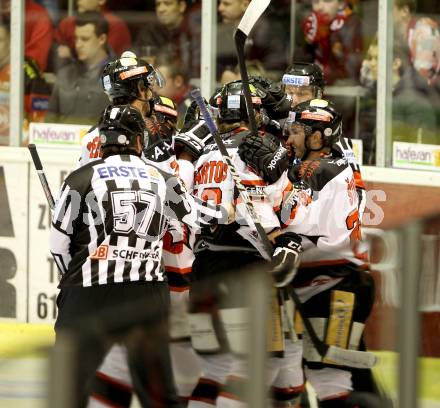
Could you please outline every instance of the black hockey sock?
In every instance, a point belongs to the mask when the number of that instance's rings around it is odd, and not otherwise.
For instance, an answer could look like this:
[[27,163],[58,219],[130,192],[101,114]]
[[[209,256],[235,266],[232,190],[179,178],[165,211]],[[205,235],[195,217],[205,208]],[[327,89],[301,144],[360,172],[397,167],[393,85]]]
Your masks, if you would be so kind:
[[219,383],[209,379],[203,377],[199,379],[198,383],[193,391],[191,397],[188,399],[191,401],[202,401],[214,405],[222,385]]

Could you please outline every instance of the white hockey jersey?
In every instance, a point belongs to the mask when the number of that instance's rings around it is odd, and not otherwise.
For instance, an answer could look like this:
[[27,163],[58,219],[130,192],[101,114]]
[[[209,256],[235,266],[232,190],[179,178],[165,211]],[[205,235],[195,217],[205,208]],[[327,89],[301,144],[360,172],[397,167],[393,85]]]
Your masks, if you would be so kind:
[[77,164],[77,168],[85,165],[95,160],[99,160],[102,156],[102,151],[100,146],[100,142],[99,131],[98,126],[93,126],[83,137],[81,140],[81,150],[80,157]]
[[359,200],[358,204],[359,212],[359,218],[362,223],[362,218],[365,210],[366,204],[366,188],[362,178],[361,173],[360,166],[358,161],[353,150],[353,145],[351,139],[343,137],[341,137],[339,141],[335,143],[332,147],[332,156],[342,158],[346,160],[353,171],[355,182]]
[[[254,226],[242,203],[234,197],[234,183],[228,167],[215,143],[205,146],[203,153],[195,164],[193,194],[205,201],[210,201],[216,203],[237,203],[236,222],[227,226],[218,226],[215,231],[211,230],[201,232],[202,239],[196,243],[196,250],[203,249],[208,246],[212,250],[240,250],[252,248],[262,251],[258,237]],[[246,188],[250,198],[260,219],[260,223],[267,232],[279,228],[280,224],[272,205],[265,197],[264,187],[268,184],[246,165],[238,155],[238,146],[248,130],[244,128],[240,128],[235,131],[222,135],[222,138],[242,183]]]
[[[194,232],[187,226],[175,220],[169,220],[168,229],[163,240],[163,261],[171,292],[182,292],[188,290],[191,282],[191,278],[192,264],[194,260],[194,255],[192,250],[195,238]],[[167,173],[173,174],[182,181],[182,178],[187,180],[192,178],[194,169],[193,165],[187,161],[177,161],[173,149],[165,142],[160,140],[144,151],[144,161]]]
[[348,265],[365,266],[365,255],[361,248],[361,239],[357,189],[353,172],[346,159],[321,158],[316,160],[306,161],[292,167],[288,178],[287,172],[274,184],[266,188],[267,193],[279,210],[280,218],[285,231],[292,231],[302,236],[303,251],[301,268],[311,268],[323,266],[342,265]]

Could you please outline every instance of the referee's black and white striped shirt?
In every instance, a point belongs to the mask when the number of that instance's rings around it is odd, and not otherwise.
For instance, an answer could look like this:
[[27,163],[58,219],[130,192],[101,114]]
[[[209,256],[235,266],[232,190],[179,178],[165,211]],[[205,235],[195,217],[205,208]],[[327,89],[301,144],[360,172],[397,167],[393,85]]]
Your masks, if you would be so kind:
[[174,176],[169,175],[147,164],[138,157],[131,155],[115,155],[88,164],[71,173],[64,182],[54,211],[50,236],[50,249],[62,274],[60,286],[87,286],[134,281],[165,281],[161,266],[162,248],[162,237],[166,228],[167,219],[172,218],[180,220],[193,227],[200,227],[225,221],[227,216],[222,208],[201,201],[188,194]]

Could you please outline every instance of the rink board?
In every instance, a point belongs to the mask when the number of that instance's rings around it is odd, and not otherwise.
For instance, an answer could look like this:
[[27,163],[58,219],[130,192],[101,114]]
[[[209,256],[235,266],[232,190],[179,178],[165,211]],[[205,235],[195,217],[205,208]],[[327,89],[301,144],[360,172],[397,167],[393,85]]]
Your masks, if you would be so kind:
[[[35,367],[40,367],[45,357],[46,350],[53,344],[55,335],[52,324],[28,324],[0,323],[0,385],[5,381],[16,381],[12,379],[5,379],[5,367],[10,367],[15,364],[23,371],[23,378],[31,378],[33,374],[43,382],[45,373],[31,373]],[[420,358],[420,365],[421,380],[420,385],[420,395],[423,400],[434,402],[438,402],[440,408],[440,358]],[[378,351],[376,353],[380,358],[378,366],[374,370],[376,377],[393,398],[397,395],[397,379],[396,375],[397,365],[397,354],[392,352]],[[2,399],[1,385],[0,387],[0,407]],[[5,365],[5,361],[10,361]]]

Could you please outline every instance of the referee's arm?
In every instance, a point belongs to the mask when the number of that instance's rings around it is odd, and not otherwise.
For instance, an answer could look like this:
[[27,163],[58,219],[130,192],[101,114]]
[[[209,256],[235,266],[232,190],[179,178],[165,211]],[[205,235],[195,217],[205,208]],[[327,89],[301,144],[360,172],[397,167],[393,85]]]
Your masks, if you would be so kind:
[[72,188],[65,182],[62,186],[58,200],[56,203],[53,214],[49,240],[50,250],[59,269],[62,274],[66,273],[72,257],[70,250],[71,246],[71,240],[75,233],[76,221],[79,214],[81,199],[79,192]]
[[172,176],[167,178],[166,183],[167,185],[165,201],[165,212],[168,217],[176,219],[184,223],[193,228],[199,228],[210,225],[227,224],[229,221],[230,215],[225,206],[212,204],[204,201],[188,193],[176,177]]

